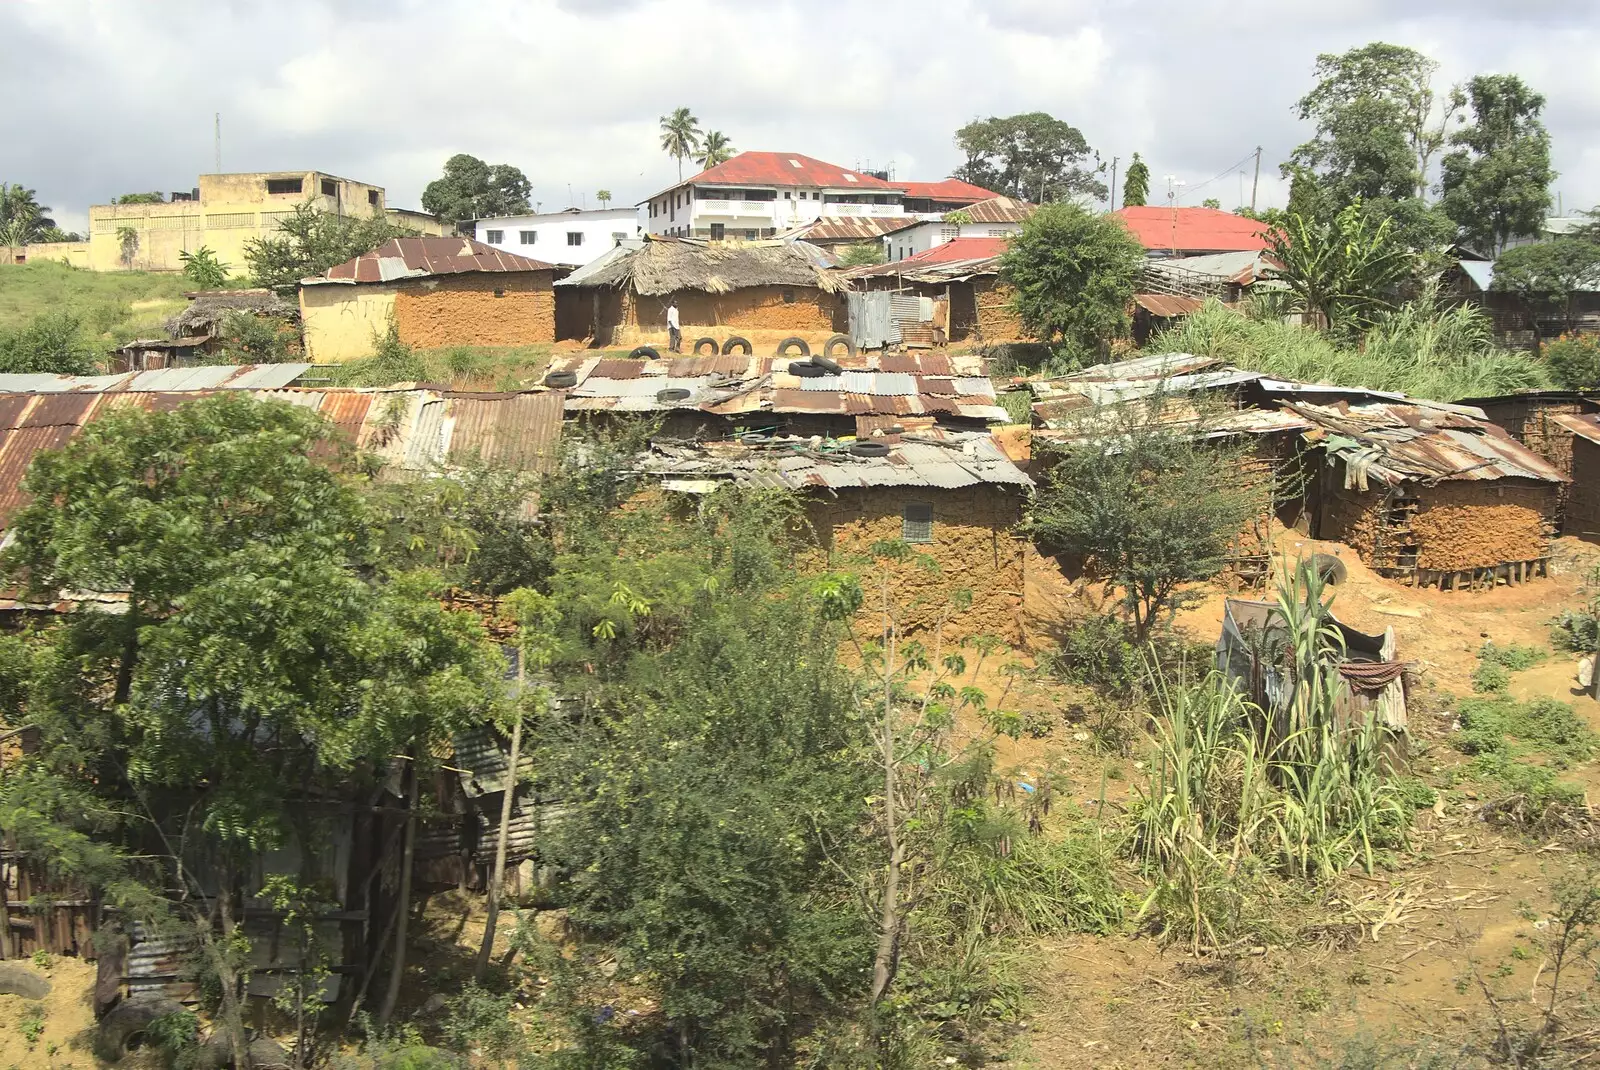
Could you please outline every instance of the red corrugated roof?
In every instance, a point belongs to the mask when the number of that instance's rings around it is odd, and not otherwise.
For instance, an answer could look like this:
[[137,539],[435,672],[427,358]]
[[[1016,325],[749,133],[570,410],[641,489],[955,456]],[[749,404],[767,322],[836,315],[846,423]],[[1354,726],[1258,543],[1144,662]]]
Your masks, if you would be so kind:
[[766,152],[744,152],[723,163],[691,177],[669,189],[688,183],[701,184],[777,186],[814,186],[835,188],[870,188],[880,190],[899,190],[900,186],[891,184],[875,177],[796,153]]
[[940,201],[964,201],[971,203],[996,197],[997,193],[958,179],[948,178],[930,182],[897,182],[893,185],[905,192],[908,197],[922,198]]
[[458,237],[406,237],[391,239],[370,252],[329,269],[324,278],[331,280],[352,280],[359,283],[371,283],[424,276],[478,272],[554,271],[554,265],[502,251],[474,240]]
[[1252,251],[1266,249],[1269,245],[1262,236],[1265,225],[1258,221],[1215,209],[1192,207],[1137,206],[1120,209],[1114,214],[1123,220],[1135,237],[1148,249],[1193,252]]
[[898,262],[907,265],[923,265],[990,258],[1001,255],[1007,248],[1007,238],[965,237],[951,240]]

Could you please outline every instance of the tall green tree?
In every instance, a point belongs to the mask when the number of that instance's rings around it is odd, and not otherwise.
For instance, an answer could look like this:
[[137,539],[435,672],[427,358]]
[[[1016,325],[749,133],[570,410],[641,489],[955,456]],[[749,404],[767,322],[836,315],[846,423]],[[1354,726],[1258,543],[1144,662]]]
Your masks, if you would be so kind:
[[1498,255],[1512,238],[1537,236],[1550,203],[1549,187],[1556,177],[1550,161],[1550,138],[1540,118],[1546,100],[1515,75],[1479,75],[1467,84],[1465,97],[1472,111],[1472,122],[1450,136],[1451,151],[1441,159],[1441,207],[1459,227],[1462,240],[1485,254]]
[[659,121],[660,143],[662,150],[677,161],[680,182],[682,178],[683,161],[692,157],[699,147],[701,131],[698,120],[688,107],[678,107],[666,116],[662,116]]
[[1147,204],[1149,191],[1149,167],[1142,159],[1139,153],[1135,152],[1127,170],[1124,183],[1123,207],[1143,206]]
[[1518,246],[1504,251],[1495,262],[1492,289],[1516,294],[1522,301],[1531,320],[1536,320],[1541,311],[1560,315],[1567,331],[1575,325],[1575,298],[1578,292],[1600,290],[1600,243],[1578,237],[1562,236],[1546,241]]
[[38,455],[23,484],[32,501],[13,520],[14,542],[0,559],[7,582],[49,601],[65,590],[118,593],[126,600],[122,613],[86,611],[61,620],[47,637],[25,700],[25,716],[40,730],[40,747],[0,783],[0,823],[30,852],[90,841],[101,850],[101,872],[71,873],[86,849],[44,859],[64,875],[97,879],[136,920],[177,919],[201,942],[208,972],[220,983],[222,1032],[244,1051],[243,1013],[238,1000],[244,902],[260,852],[292,844],[306,860],[305,879],[317,879],[318,825],[329,797],[370,798],[389,777],[396,753],[426,762],[431,748],[494,708],[504,667],[474,619],[445,611],[422,579],[388,576],[374,556],[371,519],[350,478],[335,474],[321,454],[338,455],[330,424],[304,408],[229,394],[187,403],[168,413],[120,410],[90,425],[62,450]]
[[1414,272],[1415,256],[1394,238],[1392,221],[1372,219],[1358,199],[1331,218],[1292,215],[1278,228],[1264,234],[1279,267],[1270,269],[1270,276],[1287,284],[1300,310],[1313,316],[1331,331],[1349,333],[1369,324],[1377,311],[1391,306],[1397,286]]
[[11,249],[43,240],[45,234],[56,229],[55,221],[47,216],[51,209],[38,203],[35,191],[16,184],[0,183],[0,243]]
[[952,173],[954,177],[1020,200],[1041,202],[1085,197],[1104,200],[1108,191],[1099,177],[1104,168],[1079,129],[1042,111],[1009,116],[974,120],[955,132],[955,145],[967,160]]
[[1030,336],[1046,341],[1061,340],[1077,357],[1106,353],[1111,340],[1125,334],[1129,326],[1128,309],[1145,256],[1144,249],[1117,217],[1093,213],[1069,202],[1042,206],[1023,225],[1021,232],[1012,238],[1001,261],[1001,277],[1016,290],[1012,302]]
[[202,246],[193,252],[186,250],[180,252],[179,257],[183,267],[183,274],[200,289],[217,289],[225,286],[228,276],[228,265],[220,260],[215,251],[208,246]]
[[464,220],[512,215],[529,212],[531,184],[520,168],[507,164],[490,165],[470,154],[453,155],[445,163],[442,176],[430,182],[424,189],[421,200],[424,209],[438,216],[448,225]]
[[290,217],[280,222],[276,235],[246,240],[244,257],[256,285],[274,290],[283,296],[293,296],[300,279],[322,274],[332,267],[370,251],[391,238],[414,235],[415,231],[394,225],[384,215],[370,216],[338,215],[324,211],[311,204],[301,204],[294,208]]
[[696,162],[703,169],[708,169],[731,159],[737,151],[732,145],[727,135],[720,131],[713,130],[705,133],[697,149]]

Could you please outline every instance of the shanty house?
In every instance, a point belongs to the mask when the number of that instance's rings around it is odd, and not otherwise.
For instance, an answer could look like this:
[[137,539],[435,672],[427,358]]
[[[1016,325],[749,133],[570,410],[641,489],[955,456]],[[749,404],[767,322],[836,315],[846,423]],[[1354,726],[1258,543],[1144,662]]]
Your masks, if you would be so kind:
[[650,344],[665,349],[668,305],[676,303],[686,349],[700,336],[710,336],[722,343],[735,334],[758,346],[796,335],[815,345],[848,326],[841,294],[849,286],[830,269],[831,261],[824,251],[807,243],[778,241],[728,242],[649,237],[638,243],[628,242],[558,284],[562,338],[590,338],[596,346]]
[[404,344],[424,348],[458,345],[507,347],[555,340],[554,265],[504,252],[472,240],[458,237],[394,238],[371,251],[330,269],[325,275],[301,281],[300,300],[307,357],[317,363],[338,363],[367,356],[392,324]]
[[[947,639],[992,632],[1014,642],[1020,638],[1024,585],[1024,543],[1012,534],[1022,515],[1033,481],[1011,461],[992,435],[932,429],[915,434],[895,434],[857,445],[823,444],[799,437],[694,445],[658,442],[639,462],[639,472],[659,478],[664,490],[699,496],[727,483],[787,489],[802,495],[815,538],[818,567],[854,569],[866,568],[874,544],[900,539],[937,564],[934,570],[912,562],[886,562],[906,629],[928,629],[948,613]],[[953,596],[970,591],[970,608],[950,613]]]
[[1572,480],[1562,488],[1559,515],[1561,532],[1600,542],[1600,457],[1596,456],[1595,429],[1600,412],[1600,391],[1564,391],[1550,390],[1492,397],[1463,399],[1459,404],[1477,407],[1492,421]]
[[[1006,237],[956,237],[906,259],[844,271],[855,292],[849,295],[853,334],[860,344],[899,342],[909,345],[932,345],[940,343],[1013,341],[1026,338],[1019,316],[1011,306],[1012,289],[1000,278],[1000,258],[1006,247]],[[886,295],[887,321],[880,337],[857,327],[860,321],[874,322],[874,312],[869,306],[876,295]]]

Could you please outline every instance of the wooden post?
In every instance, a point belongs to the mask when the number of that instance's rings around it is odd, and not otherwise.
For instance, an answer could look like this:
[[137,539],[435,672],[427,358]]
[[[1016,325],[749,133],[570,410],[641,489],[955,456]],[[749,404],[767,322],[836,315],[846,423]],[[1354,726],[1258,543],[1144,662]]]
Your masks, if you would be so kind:
[[503,880],[508,844],[508,834],[516,787],[522,725],[521,701],[525,685],[525,660],[523,654],[519,649],[517,676],[517,715],[514,722],[510,746],[508,769],[505,782],[492,876],[488,890],[486,923],[484,937],[474,966],[473,981],[481,980],[492,952],[499,911],[499,897]]
[[385,1029],[389,1024],[399,997],[404,972],[416,833],[416,812],[419,800],[420,781],[417,772],[415,751],[409,758],[410,785],[408,792],[408,805],[401,862],[400,889],[396,906],[395,941],[386,993],[378,1017],[379,1029]]

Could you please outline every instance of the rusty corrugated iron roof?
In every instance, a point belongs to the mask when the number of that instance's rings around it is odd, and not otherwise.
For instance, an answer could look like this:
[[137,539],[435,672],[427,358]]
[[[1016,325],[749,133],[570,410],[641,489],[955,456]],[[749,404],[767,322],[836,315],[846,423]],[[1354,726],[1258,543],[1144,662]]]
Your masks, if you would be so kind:
[[329,269],[324,275],[303,280],[301,285],[379,283],[406,279],[455,274],[554,271],[555,265],[502,251],[486,244],[462,237],[407,237],[391,239],[369,252]]
[[975,224],[998,223],[1020,223],[1026,221],[1037,209],[1036,205],[1006,196],[999,195],[973,203],[960,210]]
[[871,216],[824,216],[786,232],[784,236],[815,243],[824,242],[863,242],[876,240],[888,234],[921,224],[925,220],[915,215]]
[[90,376],[72,376],[49,373],[0,373],[0,393],[94,393],[124,391],[207,391],[225,389],[274,389],[290,385],[313,366],[307,363],[279,363],[281,364],[204,365]]
[[1205,303],[1202,299],[1155,293],[1139,293],[1134,296],[1134,303],[1158,318],[1170,318],[1191,315],[1200,310]]
[[1600,414],[1586,413],[1584,414],[1555,414],[1551,416],[1552,421],[1576,435],[1600,446]]

